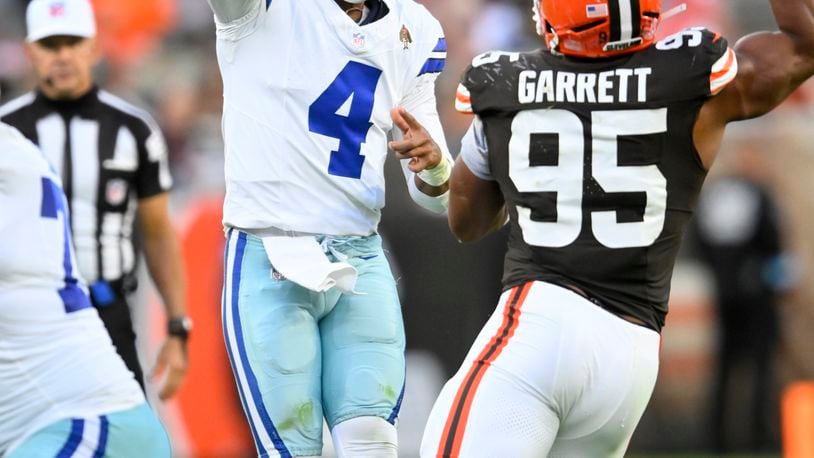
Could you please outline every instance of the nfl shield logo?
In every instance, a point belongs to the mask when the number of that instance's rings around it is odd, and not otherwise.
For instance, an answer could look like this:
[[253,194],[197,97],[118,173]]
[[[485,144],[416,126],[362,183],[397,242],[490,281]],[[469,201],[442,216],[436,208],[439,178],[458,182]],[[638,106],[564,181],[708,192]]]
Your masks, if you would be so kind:
[[362,32],[354,32],[352,36],[351,43],[354,48],[361,49],[365,47],[366,43],[366,35]]
[[59,17],[63,16],[65,12],[65,8],[64,3],[61,2],[51,3],[50,6],[49,11],[51,16],[54,17]]
[[113,206],[121,205],[127,197],[127,182],[119,178],[108,180],[106,188],[105,198],[108,203]]

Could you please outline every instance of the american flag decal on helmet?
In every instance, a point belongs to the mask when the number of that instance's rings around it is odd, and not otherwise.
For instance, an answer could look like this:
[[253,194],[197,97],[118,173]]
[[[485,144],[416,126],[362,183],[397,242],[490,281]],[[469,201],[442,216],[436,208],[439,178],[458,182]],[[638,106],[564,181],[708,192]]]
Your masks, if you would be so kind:
[[589,18],[593,18],[608,17],[608,8],[607,4],[594,4],[586,6],[586,16]]

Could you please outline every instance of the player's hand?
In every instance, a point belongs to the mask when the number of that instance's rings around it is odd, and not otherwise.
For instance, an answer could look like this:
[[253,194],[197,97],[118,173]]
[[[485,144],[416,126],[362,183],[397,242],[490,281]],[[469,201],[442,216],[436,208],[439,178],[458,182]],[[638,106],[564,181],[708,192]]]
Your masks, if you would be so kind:
[[155,381],[159,378],[166,372],[167,374],[164,384],[161,388],[159,394],[160,400],[165,401],[172,397],[180,387],[185,377],[187,369],[187,350],[184,342],[179,337],[169,336],[164,342],[159,352],[154,369],[152,370],[151,379]]
[[403,140],[391,141],[388,146],[394,151],[397,158],[402,159],[410,159],[408,168],[415,173],[436,167],[443,158],[442,152],[430,135],[418,121],[402,107],[391,108],[391,117],[398,128],[402,131]]

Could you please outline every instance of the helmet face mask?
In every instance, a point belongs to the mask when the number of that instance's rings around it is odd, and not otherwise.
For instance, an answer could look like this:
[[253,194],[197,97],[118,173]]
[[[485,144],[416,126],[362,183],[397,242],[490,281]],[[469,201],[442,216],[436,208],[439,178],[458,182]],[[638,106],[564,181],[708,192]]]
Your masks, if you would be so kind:
[[545,38],[547,44],[552,52],[569,56],[591,58],[609,57],[632,53],[649,47],[654,42],[660,17],[660,0],[534,0],[535,20],[538,25],[538,33]]

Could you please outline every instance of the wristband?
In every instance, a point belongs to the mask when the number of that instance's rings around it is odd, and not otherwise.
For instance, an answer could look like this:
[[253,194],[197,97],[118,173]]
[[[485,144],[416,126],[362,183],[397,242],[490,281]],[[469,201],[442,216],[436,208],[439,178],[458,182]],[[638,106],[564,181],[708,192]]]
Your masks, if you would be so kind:
[[430,185],[435,187],[440,186],[447,182],[450,178],[452,169],[449,162],[446,157],[443,157],[440,163],[433,168],[423,170],[417,174],[421,180]]
[[192,322],[190,318],[186,316],[182,316],[180,317],[174,318],[168,321],[168,335],[178,337],[182,339],[182,341],[186,342],[192,329]]

